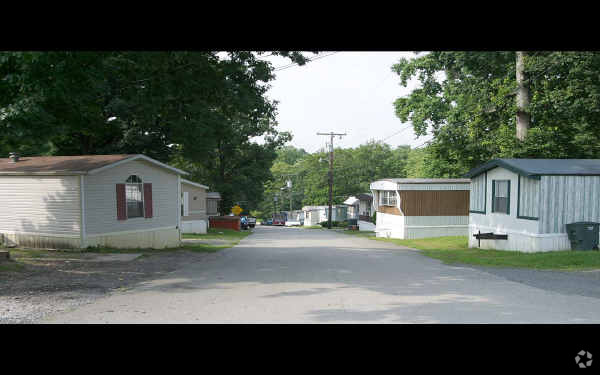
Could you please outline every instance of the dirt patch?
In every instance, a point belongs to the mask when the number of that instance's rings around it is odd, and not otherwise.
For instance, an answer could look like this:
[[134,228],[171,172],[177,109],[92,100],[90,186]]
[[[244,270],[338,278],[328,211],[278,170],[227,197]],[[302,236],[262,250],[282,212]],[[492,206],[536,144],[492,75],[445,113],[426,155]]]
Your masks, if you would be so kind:
[[70,254],[66,256],[19,258],[19,263],[23,265],[18,271],[0,271],[0,323],[32,323],[41,319],[50,314],[72,309],[83,304],[91,303],[96,299],[112,293],[128,289],[143,281],[159,278],[163,275],[176,270],[192,262],[198,262],[212,254],[181,250],[149,255],[129,254],[125,257],[112,254],[101,255],[97,254]]

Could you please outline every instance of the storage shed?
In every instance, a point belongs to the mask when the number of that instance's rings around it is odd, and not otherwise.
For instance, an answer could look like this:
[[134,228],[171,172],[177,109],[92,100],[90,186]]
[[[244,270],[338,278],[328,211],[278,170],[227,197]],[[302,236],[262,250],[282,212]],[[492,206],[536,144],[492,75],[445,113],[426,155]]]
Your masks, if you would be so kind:
[[6,245],[43,248],[85,248],[89,246],[104,246],[122,248],[135,248],[142,247],[161,248],[178,246],[180,242],[180,176],[188,173],[143,155],[95,155],[73,156],[29,157],[0,159],[0,232]]
[[565,224],[582,221],[600,222],[600,159],[495,159],[472,170],[467,174],[471,179],[469,246],[492,249],[515,250],[526,252],[561,250],[571,249],[566,230]]
[[184,179],[181,179],[182,201],[182,206],[181,229],[182,233],[193,233],[206,234],[208,226],[207,201],[207,192],[210,187]]
[[370,188],[373,194],[373,204],[376,211],[376,236],[389,238],[408,239],[447,236],[467,235],[469,220],[469,201],[470,179],[415,179],[395,178],[379,180],[370,184]]

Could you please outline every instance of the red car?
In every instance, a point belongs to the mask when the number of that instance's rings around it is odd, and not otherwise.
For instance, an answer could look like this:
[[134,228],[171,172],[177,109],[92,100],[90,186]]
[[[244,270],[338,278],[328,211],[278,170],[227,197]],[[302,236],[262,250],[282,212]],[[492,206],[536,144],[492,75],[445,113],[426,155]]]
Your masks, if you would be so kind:
[[284,226],[285,224],[285,215],[281,214],[274,214],[273,216],[273,220],[272,225],[277,225]]

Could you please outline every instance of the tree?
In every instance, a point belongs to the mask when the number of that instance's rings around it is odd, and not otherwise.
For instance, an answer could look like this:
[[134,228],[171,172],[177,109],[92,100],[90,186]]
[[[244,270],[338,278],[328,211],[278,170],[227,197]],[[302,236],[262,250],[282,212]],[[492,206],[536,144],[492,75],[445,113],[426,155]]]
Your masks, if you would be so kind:
[[[259,58],[260,54],[247,51],[230,52],[225,55],[212,52],[1,52],[0,60],[0,153],[18,151],[26,155],[68,155],[81,154],[142,153],[164,162],[172,162],[189,169],[204,183],[221,192],[225,208],[235,200],[248,200],[251,206],[261,199],[263,182],[270,177],[269,169],[276,156],[276,149],[290,139],[289,133],[278,133],[275,120],[276,103],[265,96],[269,82],[274,78],[272,64]],[[299,65],[307,61],[300,52],[276,51],[272,54],[288,57]],[[266,139],[263,145],[249,140],[260,135]]]
[[515,95],[517,91],[516,68],[516,54],[512,52],[455,52],[446,51],[430,53],[410,59],[402,59],[391,68],[398,74],[402,85],[407,86],[409,80],[416,79],[421,84],[408,95],[395,100],[395,113],[403,122],[411,121],[418,137],[431,133],[434,138],[426,149],[431,177],[459,177],[472,168],[493,158],[502,157],[557,158],[587,158],[600,156],[599,146],[600,80],[597,73],[600,68],[600,54],[596,52],[535,52],[523,56],[524,71],[531,97],[528,110],[531,119],[527,136],[522,142],[516,138],[517,105]]

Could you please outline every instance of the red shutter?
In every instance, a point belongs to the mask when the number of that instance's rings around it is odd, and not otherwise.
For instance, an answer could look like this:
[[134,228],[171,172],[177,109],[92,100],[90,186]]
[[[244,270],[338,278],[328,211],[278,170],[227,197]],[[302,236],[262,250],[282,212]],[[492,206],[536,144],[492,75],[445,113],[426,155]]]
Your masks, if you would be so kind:
[[126,201],[125,184],[116,184],[116,192],[117,214],[117,219],[120,220],[126,220],[127,218]]
[[152,188],[152,184],[150,183],[145,183],[143,184],[144,192],[144,202],[145,218],[152,218],[153,216],[153,211]]

